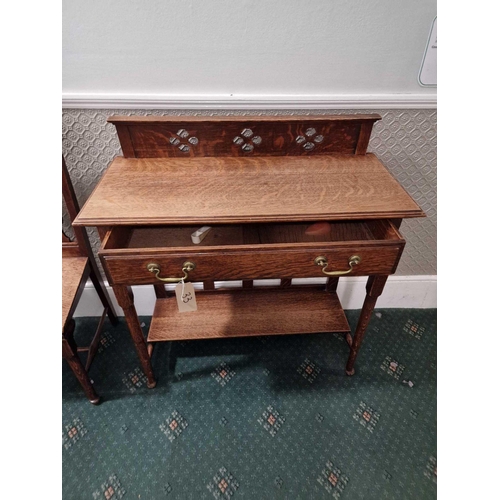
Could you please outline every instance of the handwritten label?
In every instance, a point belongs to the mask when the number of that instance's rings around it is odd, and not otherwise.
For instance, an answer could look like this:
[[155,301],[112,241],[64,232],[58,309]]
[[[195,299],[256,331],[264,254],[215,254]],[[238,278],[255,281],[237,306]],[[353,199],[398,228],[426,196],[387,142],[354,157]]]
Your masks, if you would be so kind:
[[179,312],[191,312],[197,310],[197,306],[194,287],[192,283],[185,283],[182,281],[175,286],[175,291]]

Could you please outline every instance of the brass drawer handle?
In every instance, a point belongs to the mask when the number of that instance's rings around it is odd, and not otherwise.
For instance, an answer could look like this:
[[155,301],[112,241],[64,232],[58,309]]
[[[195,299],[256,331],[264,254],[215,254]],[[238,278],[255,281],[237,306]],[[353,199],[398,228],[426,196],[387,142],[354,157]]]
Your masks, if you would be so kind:
[[174,283],[180,282],[188,278],[188,273],[194,270],[196,267],[195,263],[190,261],[186,261],[183,265],[182,270],[185,276],[178,278],[163,278],[159,277],[161,270],[159,265],[155,263],[149,263],[147,266],[147,270],[152,273],[155,273],[155,278],[163,282]]
[[326,271],[326,267],[328,266],[328,262],[326,258],[322,256],[315,257],[314,263],[318,266],[322,266],[322,271],[325,275],[330,276],[337,276],[344,275],[348,274],[353,271],[354,266],[358,265],[361,261],[361,258],[357,255],[355,255],[350,257],[348,262],[350,267],[348,271]]

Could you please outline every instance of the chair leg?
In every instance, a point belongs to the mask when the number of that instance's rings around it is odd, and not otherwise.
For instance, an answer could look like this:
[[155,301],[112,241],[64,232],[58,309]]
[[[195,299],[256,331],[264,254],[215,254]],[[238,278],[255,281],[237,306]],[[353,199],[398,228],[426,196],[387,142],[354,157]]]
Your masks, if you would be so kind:
[[119,322],[115,312],[107,291],[105,290],[102,282],[97,275],[92,265],[91,264],[90,276],[91,280],[98,295],[103,305],[108,311],[108,316],[112,324],[115,325]]
[[87,397],[91,403],[97,405],[100,401],[100,397],[96,394],[89,377],[81,361],[77,355],[73,350],[67,340],[63,336],[62,341],[62,356],[68,363],[81,385]]
[[99,323],[93,338],[88,348],[88,354],[85,369],[88,372],[95,356],[98,350],[99,345],[101,337],[101,333],[108,309],[105,308],[100,319]]
[[74,339],[74,332],[76,323],[74,319],[72,317],[67,324],[64,330],[64,337],[66,341],[67,341],[74,354],[76,355],[78,348],[76,343]]

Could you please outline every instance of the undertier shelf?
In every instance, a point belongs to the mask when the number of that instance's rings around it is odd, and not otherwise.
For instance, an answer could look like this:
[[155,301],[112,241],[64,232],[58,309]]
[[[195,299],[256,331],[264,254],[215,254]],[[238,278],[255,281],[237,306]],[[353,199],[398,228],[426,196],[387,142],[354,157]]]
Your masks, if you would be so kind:
[[148,335],[148,342],[254,336],[332,332],[350,332],[350,328],[336,293],[313,289],[292,288],[276,290],[240,290],[205,292],[196,293],[197,311],[179,313],[175,297],[157,300]]

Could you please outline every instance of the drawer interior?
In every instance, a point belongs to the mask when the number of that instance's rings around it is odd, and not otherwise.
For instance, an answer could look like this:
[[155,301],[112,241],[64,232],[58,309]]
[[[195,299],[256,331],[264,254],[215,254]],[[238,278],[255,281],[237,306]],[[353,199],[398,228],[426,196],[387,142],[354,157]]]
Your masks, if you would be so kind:
[[178,247],[187,248],[203,248],[219,246],[267,245],[280,244],[295,244],[317,242],[336,242],[401,240],[400,234],[389,220],[366,220],[364,221],[335,221],[329,223],[329,230],[324,234],[307,234],[307,230],[313,224],[307,223],[236,224],[232,225],[213,225],[204,239],[198,244],[192,243],[191,234],[200,228],[200,225],[194,226],[115,226],[109,234],[104,244],[104,249],[174,248]]

